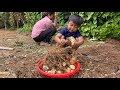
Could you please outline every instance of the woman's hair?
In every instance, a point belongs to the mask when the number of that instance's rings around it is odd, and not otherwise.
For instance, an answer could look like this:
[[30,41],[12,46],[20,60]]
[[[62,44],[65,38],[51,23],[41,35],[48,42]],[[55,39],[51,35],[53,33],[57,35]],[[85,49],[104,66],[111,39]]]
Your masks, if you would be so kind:
[[42,12],[42,18],[44,18],[44,17],[49,15],[47,14],[51,15],[55,13],[56,12]]
[[71,21],[73,21],[73,23],[79,26],[84,22],[82,21],[84,21],[82,17],[78,15],[71,15],[68,20],[68,22]]

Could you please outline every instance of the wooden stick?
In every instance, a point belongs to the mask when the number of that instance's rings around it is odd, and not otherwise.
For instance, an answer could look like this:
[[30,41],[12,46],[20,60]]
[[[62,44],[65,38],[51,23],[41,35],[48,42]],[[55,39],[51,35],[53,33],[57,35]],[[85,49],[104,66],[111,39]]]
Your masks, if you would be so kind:
[[3,50],[13,50],[13,48],[7,47],[1,47],[0,45],[0,49]]

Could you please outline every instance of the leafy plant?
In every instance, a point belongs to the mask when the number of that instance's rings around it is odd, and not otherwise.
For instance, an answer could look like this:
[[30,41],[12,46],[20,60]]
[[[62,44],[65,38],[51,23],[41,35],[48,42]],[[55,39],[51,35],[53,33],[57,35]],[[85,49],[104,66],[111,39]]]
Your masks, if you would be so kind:
[[[63,28],[67,26],[67,22],[70,15],[75,14],[82,16],[84,20],[84,22],[79,29],[83,36],[89,39],[96,40],[106,40],[104,39],[109,38],[120,39],[120,12],[59,12],[58,15],[57,26],[62,26]],[[32,30],[33,25],[39,20],[41,19],[41,12],[24,12],[24,17],[25,17],[24,21],[24,25],[18,30],[25,32],[31,32]],[[12,15],[12,12],[0,12],[0,15],[1,25],[4,24],[5,29],[12,28],[16,28],[14,23],[14,19]]]

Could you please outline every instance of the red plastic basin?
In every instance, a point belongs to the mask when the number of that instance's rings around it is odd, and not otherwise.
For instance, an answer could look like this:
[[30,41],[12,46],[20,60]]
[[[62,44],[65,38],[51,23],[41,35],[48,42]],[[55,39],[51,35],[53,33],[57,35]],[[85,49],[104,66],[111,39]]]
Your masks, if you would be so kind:
[[40,60],[37,64],[37,71],[43,75],[44,76],[50,78],[69,78],[79,71],[80,69],[80,63],[78,61],[75,63],[75,67],[76,67],[72,72],[61,74],[54,74],[48,73],[44,71],[41,69],[40,70],[40,66],[42,62],[42,60]]

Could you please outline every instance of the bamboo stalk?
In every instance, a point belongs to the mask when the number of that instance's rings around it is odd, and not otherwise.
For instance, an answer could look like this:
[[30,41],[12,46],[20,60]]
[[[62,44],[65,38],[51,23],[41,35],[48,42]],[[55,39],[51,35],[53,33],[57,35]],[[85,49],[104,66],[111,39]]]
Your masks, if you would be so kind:
[[13,50],[13,48],[7,47],[1,47],[0,45],[0,49],[3,50]]

